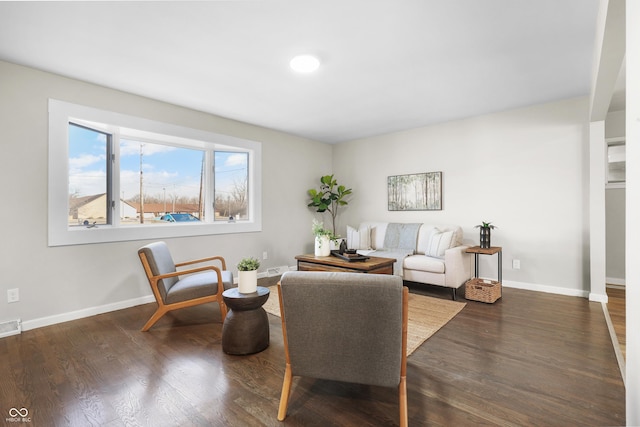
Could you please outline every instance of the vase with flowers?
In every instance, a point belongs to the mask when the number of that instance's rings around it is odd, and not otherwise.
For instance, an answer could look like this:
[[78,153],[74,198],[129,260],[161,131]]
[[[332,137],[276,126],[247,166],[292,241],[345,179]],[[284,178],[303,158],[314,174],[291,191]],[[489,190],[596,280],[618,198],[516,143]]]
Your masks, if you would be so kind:
[[314,219],[312,223],[312,231],[315,237],[314,252],[315,256],[329,256],[331,252],[331,241],[336,239],[333,232],[329,230],[325,229],[323,223],[318,221]]

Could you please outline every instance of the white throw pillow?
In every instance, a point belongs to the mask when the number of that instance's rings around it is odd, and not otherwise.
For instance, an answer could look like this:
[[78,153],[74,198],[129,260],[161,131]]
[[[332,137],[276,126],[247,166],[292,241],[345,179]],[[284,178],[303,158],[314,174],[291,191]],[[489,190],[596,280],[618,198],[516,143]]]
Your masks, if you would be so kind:
[[454,232],[452,231],[443,232],[439,230],[435,230],[432,234],[430,240],[427,250],[425,254],[432,257],[444,257],[445,251],[450,247],[452,240]]
[[358,230],[350,226],[347,226],[347,245],[348,249],[365,250],[371,249],[371,231],[370,227],[360,227]]

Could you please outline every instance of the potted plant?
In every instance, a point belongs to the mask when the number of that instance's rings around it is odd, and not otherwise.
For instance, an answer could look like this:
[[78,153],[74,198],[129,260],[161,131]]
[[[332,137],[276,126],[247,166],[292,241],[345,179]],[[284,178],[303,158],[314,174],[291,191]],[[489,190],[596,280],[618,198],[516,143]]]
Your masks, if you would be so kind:
[[482,224],[477,225],[473,228],[480,228],[480,248],[491,248],[491,230],[498,227],[490,223],[492,222],[482,222]]
[[308,207],[316,208],[316,212],[322,213],[327,212],[331,215],[332,225],[332,234],[336,239],[336,227],[335,220],[340,206],[346,206],[348,203],[344,198],[352,193],[352,188],[347,188],[343,185],[339,185],[333,175],[325,175],[320,178],[320,185],[319,189],[309,189],[307,194],[311,197]]
[[312,225],[312,231],[315,237],[314,250],[315,256],[329,256],[331,251],[330,242],[336,239],[334,233],[329,230],[325,229],[323,223],[318,221],[314,219]]
[[238,291],[243,294],[253,293],[257,291],[257,270],[261,264],[255,257],[248,257],[243,259],[237,264],[238,274]]

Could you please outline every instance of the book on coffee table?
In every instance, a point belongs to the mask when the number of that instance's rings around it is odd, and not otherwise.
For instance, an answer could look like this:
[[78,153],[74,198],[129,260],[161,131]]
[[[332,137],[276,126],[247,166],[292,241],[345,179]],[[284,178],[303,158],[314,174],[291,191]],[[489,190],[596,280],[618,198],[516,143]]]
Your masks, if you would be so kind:
[[361,255],[357,253],[346,253],[341,254],[336,250],[331,250],[331,255],[347,261],[363,261],[369,259],[369,257],[367,256]]

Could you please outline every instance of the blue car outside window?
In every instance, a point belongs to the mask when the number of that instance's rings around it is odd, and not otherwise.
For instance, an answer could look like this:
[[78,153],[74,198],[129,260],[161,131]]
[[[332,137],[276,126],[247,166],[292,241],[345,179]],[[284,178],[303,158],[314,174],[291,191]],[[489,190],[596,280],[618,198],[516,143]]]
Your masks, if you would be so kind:
[[167,214],[160,217],[161,220],[171,222],[186,222],[199,221],[199,219],[191,214],[185,213],[177,213],[173,214]]

